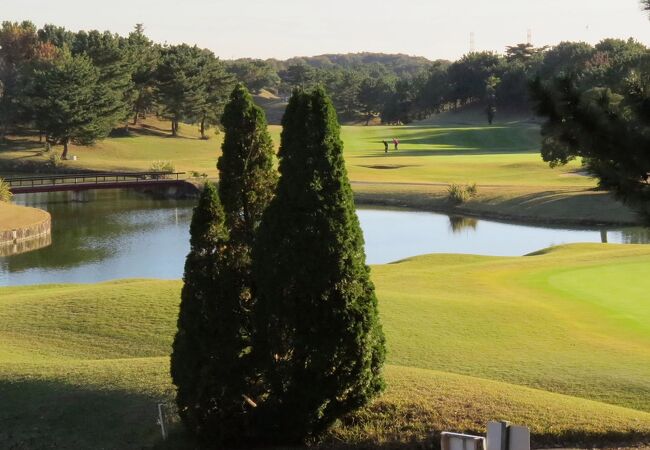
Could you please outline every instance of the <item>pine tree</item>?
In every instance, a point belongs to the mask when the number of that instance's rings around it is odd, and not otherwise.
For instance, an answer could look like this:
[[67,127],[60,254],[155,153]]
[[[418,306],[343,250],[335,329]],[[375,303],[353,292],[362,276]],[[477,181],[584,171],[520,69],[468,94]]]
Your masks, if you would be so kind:
[[323,90],[319,88],[312,93],[294,92],[284,116],[280,150],[280,178],[275,197],[264,215],[254,252],[254,275],[258,291],[258,301],[255,311],[255,330],[254,353],[260,365],[267,391],[266,401],[259,408],[260,425],[268,441],[297,442],[326,430],[337,418],[365,404],[384,387],[381,371],[385,353],[383,333],[379,322],[376,298],[365,261],[364,244],[343,159],[340,129],[333,106]]
[[154,94],[156,69],[160,59],[160,50],[159,46],[154,44],[144,33],[144,28],[143,24],[137,24],[134,30],[128,35],[127,42],[127,54],[133,68],[132,77],[135,92],[132,104],[133,125],[137,124],[139,116],[144,115],[154,104]]
[[157,85],[156,92],[157,103],[162,107],[162,115],[171,121],[172,136],[177,136],[180,122],[186,118],[188,107],[198,100],[200,95],[200,75],[199,62],[202,56],[200,49],[183,44],[174,46],[164,47],[161,52],[161,59],[156,72]]
[[86,146],[106,137],[111,129],[105,125],[114,117],[105,103],[108,88],[100,82],[100,73],[87,56],[73,56],[65,51],[61,58],[41,69],[36,70],[30,96],[34,101],[35,120],[39,129],[45,132],[49,141],[64,146],[62,158],[66,158],[70,141]]
[[92,60],[93,64],[99,71],[99,78],[98,83],[104,87],[95,100],[97,110],[102,118],[102,126],[107,134],[120,124],[125,126],[136,95],[131,77],[134,67],[133,62],[128,57],[128,53],[124,39],[107,31],[103,32],[94,30],[87,33],[83,31],[77,33],[73,49],[73,55],[87,55]]
[[206,65],[202,77],[203,79],[200,106],[196,111],[195,118],[199,125],[199,129],[202,139],[207,139],[206,132],[210,127],[219,123],[224,110],[224,106],[228,98],[228,94],[231,90],[235,81],[231,74],[227,72],[224,64],[211,54],[210,59]]

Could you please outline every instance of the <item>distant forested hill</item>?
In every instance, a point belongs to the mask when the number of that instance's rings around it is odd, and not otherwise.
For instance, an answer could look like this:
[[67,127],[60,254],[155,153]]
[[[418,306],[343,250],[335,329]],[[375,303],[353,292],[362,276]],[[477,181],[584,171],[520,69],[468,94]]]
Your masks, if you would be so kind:
[[334,54],[327,54],[309,57],[294,57],[284,61],[272,60],[267,61],[279,70],[285,70],[292,65],[303,64],[310,66],[317,69],[325,69],[337,67],[343,69],[357,69],[363,66],[374,65],[380,65],[394,73],[395,75],[402,76],[408,75],[412,76],[431,66],[433,62],[421,56],[412,56],[404,54],[389,54],[364,52],[360,53]]

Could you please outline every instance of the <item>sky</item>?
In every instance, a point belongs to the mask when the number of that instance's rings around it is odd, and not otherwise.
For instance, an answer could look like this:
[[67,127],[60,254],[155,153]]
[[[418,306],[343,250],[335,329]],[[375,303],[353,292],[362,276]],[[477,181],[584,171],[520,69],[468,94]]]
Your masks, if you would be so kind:
[[528,29],[532,31],[532,43],[538,46],[556,44],[565,40],[595,43],[606,37],[625,38],[632,37],[650,47],[650,21],[637,0],[309,0],[7,0],[0,0],[0,20],[20,21],[29,19],[39,27],[47,23],[62,25],[71,30],[90,29],[109,30],[126,36],[136,23],[143,23],[148,36],[156,42],[174,44],[183,42],[208,48],[223,59],[244,57],[285,59],[294,56],[309,56],[327,53],[369,52],[400,53],[422,56],[432,59],[457,59],[470,50],[470,32],[475,34],[475,49],[503,52],[506,46],[526,41]]

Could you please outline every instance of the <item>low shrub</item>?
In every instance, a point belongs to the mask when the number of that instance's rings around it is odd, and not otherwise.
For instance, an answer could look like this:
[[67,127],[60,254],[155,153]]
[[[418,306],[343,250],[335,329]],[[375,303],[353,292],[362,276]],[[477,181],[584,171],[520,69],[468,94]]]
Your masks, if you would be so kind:
[[478,189],[476,183],[469,185],[451,184],[448,188],[448,200],[453,203],[457,205],[464,203],[468,201],[477,195]]
[[155,172],[174,172],[175,170],[175,166],[173,162],[174,161],[158,160],[157,161],[153,161],[150,166],[150,171]]
[[48,159],[49,165],[53,168],[59,168],[63,165],[63,161],[60,154],[56,153],[57,152],[52,152],[49,157]]
[[[151,163],[149,171],[152,172],[170,173],[175,172],[175,166],[173,162],[174,161],[158,160]],[[165,178],[164,174],[159,176],[152,176],[155,178]]]
[[11,199],[13,195],[11,191],[10,192],[9,184],[6,182],[1,178],[0,179],[0,201],[5,202],[9,202]]

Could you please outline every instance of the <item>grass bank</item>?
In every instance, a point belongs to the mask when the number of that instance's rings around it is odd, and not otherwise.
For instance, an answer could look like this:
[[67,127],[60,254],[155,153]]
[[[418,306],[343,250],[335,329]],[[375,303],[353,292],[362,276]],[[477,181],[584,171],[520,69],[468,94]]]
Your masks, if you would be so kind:
[[[338,448],[426,448],[442,429],[482,433],[487,420],[506,419],[531,426],[536,445],[588,446],[646,444],[650,442],[650,304],[647,299],[650,282],[644,275],[650,263],[650,251],[646,246],[572,245],[549,249],[527,257],[484,257],[468,255],[430,255],[372,268],[388,343],[387,392],[369,407],[343,421],[327,438],[328,446]],[[2,288],[0,294],[0,396],[4,400],[0,413],[0,448],[148,448],[160,444],[155,420],[156,402],[170,402],[173,396],[168,373],[170,345],[174,332],[181,284],[177,281],[126,280],[90,285],[52,285]]]
[[[449,211],[455,208],[446,202],[446,187],[450,184],[478,184],[479,196],[461,207],[461,211],[482,216],[512,218],[526,221],[568,223],[639,223],[634,213],[608,195],[594,191],[596,181],[584,175],[579,164],[574,162],[564,167],[552,169],[542,161],[539,151],[539,126],[533,123],[512,121],[491,126],[441,123],[394,127],[384,126],[342,126],[347,168],[359,200],[389,205],[396,204],[419,208]],[[65,170],[91,170],[104,171],[123,170],[148,171],[153,160],[172,160],[178,171],[206,173],[213,178],[217,177],[216,162],[219,155],[222,135],[214,135],[208,140],[200,140],[196,127],[181,124],[180,137],[171,138],[167,123],[150,119],[126,136],[109,138],[92,147],[72,147],[71,152],[78,160],[64,162]],[[35,137],[12,137],[0,147],[0,172],[12,173],[18,170],[47,171],[49,154],[44,154]],[[399,150],[384,153],[382,140],[400,139]],[[279,143],[280,127],[272,124],[269,128],[275,142]]]
[[34,227],[50,220],[50,214],[40,209],[16,205],[14,204],[0,201],[0,235],[6,232]]

